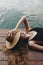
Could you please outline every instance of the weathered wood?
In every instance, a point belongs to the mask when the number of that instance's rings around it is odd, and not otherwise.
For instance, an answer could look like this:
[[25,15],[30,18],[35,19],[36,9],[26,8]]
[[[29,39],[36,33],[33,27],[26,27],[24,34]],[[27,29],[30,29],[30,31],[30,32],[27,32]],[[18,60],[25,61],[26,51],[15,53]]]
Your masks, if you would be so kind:
[[0,37],[0,42],[5,42],[5,37]]
[[[28,45],[27,43],[26,45],[26,39],[25,42],[21,40],[20,42],[21,43],[17,45],[14,49],[10,50],[8,50],[5,54],[4,52],[0,50],[0,65],[10,65],[8,64],[13,65],[36,65],[34,64],[39,65],[43,65],[43,53],[42,52],[32,51],[34,50],[29,50]],[[5,37],[7,33],[8,30],[9,32],[9,29],[1,29],[0,32],[0,49],[4,44],[5,46]],[[12,52],[12,50],[13,50],[13,51]]]
[[10,29],[0,29],[0,36],[5,36]]
[[[24,57],[28,56],[28,60],[32,60],[33,61],[33,60],[38,60],[41,61],[42,60],[43,61],[43,53],[40,53],[40,52],[30,51],[31,50],[27,51],[26,49],[25,50],[23,50],[23,52],[25,52],[25,54],[23,54]],[[8,56],[5,55],[5,53],[3,53],[2,51],[0,51],[0,60],[7,60]],[[4,44],[0,44],[0,46],[4,45]],[[17,56],[21,57],[20,55]],[[18,52],[19,54],[20,52]],[[27,53],[27,55],[26,54]],[[22,51],[22,50],[21,50]],[[16,53],[16,52],[15,52]],[[13,54],[13,53],[12,53]],[[10,54],[11,55],[11,54]]]
[[[43,61],[29,61],[28,64],[26,63],[25,65],[43,65]],[[10,64],[10,61],[8,64],[8,61],[0,61],[0,65],[17,65],[18,64],[11,64],[13,63]],[[18,65],[24,65],[23,60],[22,63],[21,61]]]
[[0,61],[0,65],[8,65],[8,62],[6,61]]
[[28,65],[43,65],[43,61],[30,61],[29,60]]
[[6,56],[4,52],[0,51],[0,62],[1,60],[5,61],[3,60],[8,60],[8,56],[7,55]]
[[43,53],[41,52],[33,51],[29,51],[28,54],[29,60],[40,60],[38,61],[43,60]]

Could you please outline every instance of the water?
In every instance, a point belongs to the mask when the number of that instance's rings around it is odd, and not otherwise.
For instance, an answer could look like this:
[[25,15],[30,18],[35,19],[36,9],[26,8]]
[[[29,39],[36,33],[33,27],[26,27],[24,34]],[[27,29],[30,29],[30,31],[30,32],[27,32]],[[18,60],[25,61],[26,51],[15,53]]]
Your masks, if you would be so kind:
[[[43,27],[43,0],[24,0],[26,1],[22,0],[8,0],[10,1],[6,0],[0,0],[0,29],[5,29],[5,28],[9,29],[10,27],[10,29],[15,27],[17,23],[22,16],[26,16],[30,25],[32,28],[35,27]],[[25,27],[23,26],[25,25],[21,25],[21,28]]]

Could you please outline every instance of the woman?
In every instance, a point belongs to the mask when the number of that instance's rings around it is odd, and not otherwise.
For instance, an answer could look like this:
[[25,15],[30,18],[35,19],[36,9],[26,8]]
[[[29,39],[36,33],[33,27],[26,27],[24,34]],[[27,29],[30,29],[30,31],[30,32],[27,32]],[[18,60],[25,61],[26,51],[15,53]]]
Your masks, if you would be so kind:
[[38,50],[43,51],[43,46],[38,45],[41,43],[43,43],[43,37],[42,39],[43,35],[43,28],[38,28],[40,27],[31,29],[29,25],[28,21],[24,15],[19,21],[16,26],[15,28],[8,32],[7,36],[10,36],[12,32],[15,32],[16,30],[20,25],[20,24],[24,23],[25,27],[25,29],[23,30],[21,30],[21,37],[22,39],[29,38],[28,45],[33,48]]

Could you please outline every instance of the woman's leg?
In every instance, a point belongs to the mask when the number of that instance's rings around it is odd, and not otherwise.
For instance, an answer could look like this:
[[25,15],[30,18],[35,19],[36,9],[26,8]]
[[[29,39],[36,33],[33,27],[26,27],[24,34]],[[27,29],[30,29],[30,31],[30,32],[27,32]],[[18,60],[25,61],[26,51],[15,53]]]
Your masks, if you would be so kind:
[[38,45],[36,42],[37,41],[29,41],[28,44],[29,46],[37,50],[42,51],[43,51],[43,46]]

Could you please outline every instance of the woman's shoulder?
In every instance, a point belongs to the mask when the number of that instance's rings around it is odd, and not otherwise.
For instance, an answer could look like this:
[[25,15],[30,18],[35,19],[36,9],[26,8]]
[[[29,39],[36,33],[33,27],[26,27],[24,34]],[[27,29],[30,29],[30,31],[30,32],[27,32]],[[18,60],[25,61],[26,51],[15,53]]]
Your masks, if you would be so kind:
[[35,28],[31,28],[30,31],[36,30],[35,31],[43,30],[43,28],[39,27],[33,27]]

